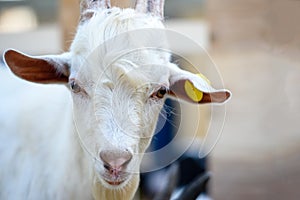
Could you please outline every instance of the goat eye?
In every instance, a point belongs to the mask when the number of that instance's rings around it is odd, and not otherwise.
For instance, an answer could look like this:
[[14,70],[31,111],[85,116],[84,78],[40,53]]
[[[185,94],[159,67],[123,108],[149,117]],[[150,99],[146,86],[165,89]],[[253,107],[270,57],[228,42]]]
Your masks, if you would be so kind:
[[77,83],[73,80],[72,82],[71,80],[70,87],[72,91],[72,92],[77,93],[81,92],[81,87],[77,84],[79,83]]
[[160,99],[164,98],[164,97],[167,93],[168,91],[166,87],[161,87],[160,89],[151,96],[152,97]]

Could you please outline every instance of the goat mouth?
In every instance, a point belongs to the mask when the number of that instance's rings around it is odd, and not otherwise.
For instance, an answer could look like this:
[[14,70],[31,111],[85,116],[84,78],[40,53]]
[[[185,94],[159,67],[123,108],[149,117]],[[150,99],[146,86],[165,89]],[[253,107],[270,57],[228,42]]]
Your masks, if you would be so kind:
[[128,179],[128,178],[123,177],[122,179],[118,178],[120,179],[113,179],[115,178],[111,179],[107,178],[103,178],[103,180],[108,186],[113,187],[123,187],[126,183]]
[[103,173],[98,173],[97,176],[98,176],[98,180],[108,187],[109,188],[119,188],[124,186],[130,178],[127,174],[123,174],[118,176],[112,176],[111,174]]
[[123,182],[124,184],[125,180],[119,181],[113,181],[105,180],[109,185],[114,186],[120,186]]
[[117,176],[110,177],[106,176],[102,176],[102,180],[108,185],[112,187],[122,187],[122,185],[124,185],[127,181],[130,178],[127,176],[122,175],[124,176],[119,176],[115,177]]

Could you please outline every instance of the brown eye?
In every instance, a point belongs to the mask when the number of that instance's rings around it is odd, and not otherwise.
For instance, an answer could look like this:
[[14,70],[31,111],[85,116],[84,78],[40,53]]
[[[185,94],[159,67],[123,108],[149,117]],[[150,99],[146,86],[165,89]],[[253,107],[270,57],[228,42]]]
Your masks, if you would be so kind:
[[81,92],[81,88],[75,80],[72,80],[70,83],[70,89],[71,89],[73,93],[77,93]]
[[167,93],[168,92],[167,88],[163,86],[164,87],[162,87],[150,97],[155,98],[161,99],[164,98],[164,97]]

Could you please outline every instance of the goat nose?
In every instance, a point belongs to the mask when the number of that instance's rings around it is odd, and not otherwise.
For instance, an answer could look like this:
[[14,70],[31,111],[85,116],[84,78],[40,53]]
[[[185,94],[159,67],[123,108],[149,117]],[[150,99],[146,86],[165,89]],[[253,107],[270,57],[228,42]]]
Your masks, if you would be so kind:
[[101,159],[104,163],[104,167],[108,170],[114,169],[118,170],[122,170],[125,168],[132,158],[132,154],[128,151],[112,150],[104,150],[100,152],[100,157]]

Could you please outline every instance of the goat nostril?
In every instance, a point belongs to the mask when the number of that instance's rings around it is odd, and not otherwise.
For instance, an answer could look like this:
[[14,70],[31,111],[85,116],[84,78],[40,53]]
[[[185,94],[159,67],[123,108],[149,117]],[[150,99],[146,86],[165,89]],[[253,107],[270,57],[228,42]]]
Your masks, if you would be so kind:
[[104,168],[109,171],[111,170],[111,168],[108,164],[104,164]]
[[107,170],[111,173],[112,173],[116,172],[111,170],[116,170],[118,171],[123,170],[124,170],[132,158],[132,154],[128,151],[112,150],[104,150],[100,152],[100,159],[103,161],[104,167]]

